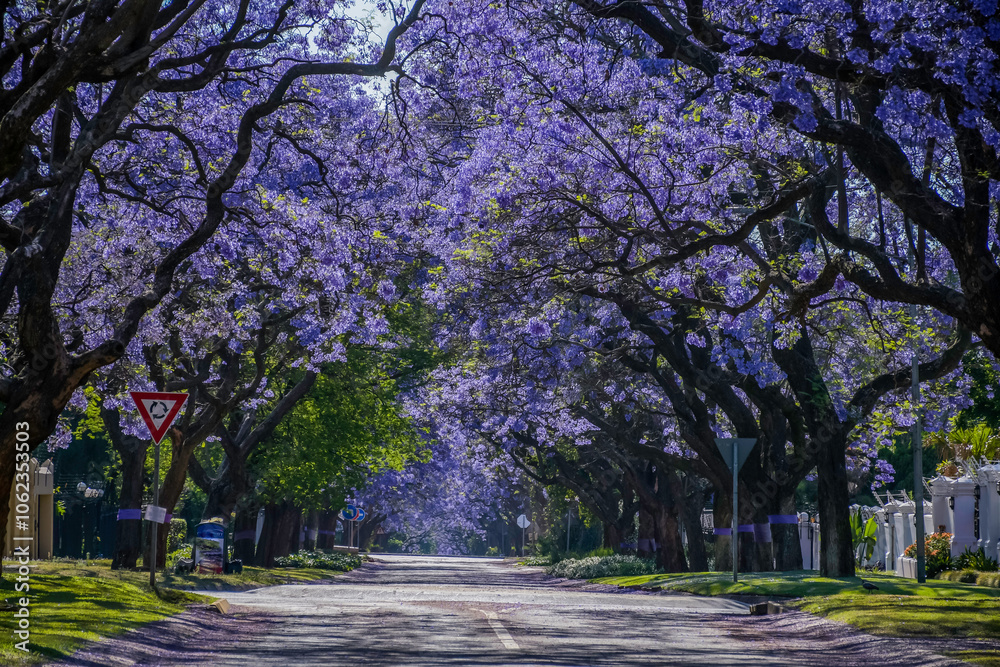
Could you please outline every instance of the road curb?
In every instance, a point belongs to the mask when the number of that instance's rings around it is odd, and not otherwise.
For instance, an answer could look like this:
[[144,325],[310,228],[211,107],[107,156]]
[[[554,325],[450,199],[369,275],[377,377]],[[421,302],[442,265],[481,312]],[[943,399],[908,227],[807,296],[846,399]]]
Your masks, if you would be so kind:
[[[766,596],[730,595],[709,596],[703,597],[715,597],[732,600],[746,604],[750,610],[750,614],[755,616],[780,614],[791,610],[784,603],[788,598],[781,598],[781,601],[770,599]],[[671,595],[696,595],[685,591],[666,590],[661,586],[646,586],[637,584],[619,585],[618,588],[640,592],[659,593]]]

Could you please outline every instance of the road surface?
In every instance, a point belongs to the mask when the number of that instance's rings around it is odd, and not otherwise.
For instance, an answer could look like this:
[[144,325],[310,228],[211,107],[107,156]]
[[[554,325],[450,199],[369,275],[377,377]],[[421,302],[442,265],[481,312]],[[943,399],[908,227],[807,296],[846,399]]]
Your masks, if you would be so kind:
[[86,667],[102,665],[192,665],[220,667],[308,667],[352,665],[416,666],[597,665],[665,665],[846,667],[876,664],[904,667],[946,667],[960,664],[901,641],[872,638],[803,614],[750,618],[747,606],[728,599],[622,592],[606,587],[554,580],[535,568],[515,568],[498,560],[403,556],[377,556],[377,560],[326,584],[286,585],[224,595],[238,612],[228,618],[188,612],[163,625],[81,651],[67,663]]

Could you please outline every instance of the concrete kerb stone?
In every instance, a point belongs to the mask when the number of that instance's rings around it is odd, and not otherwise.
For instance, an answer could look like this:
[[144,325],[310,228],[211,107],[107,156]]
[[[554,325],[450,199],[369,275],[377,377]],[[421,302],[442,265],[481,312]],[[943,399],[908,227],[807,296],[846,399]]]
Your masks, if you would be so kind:
[[[794,598],[775,596],[769,596],[729,594],[708,597],[717,597],[742,603],[747,605],[751,615],[770,615],[783,613],[789,610],[785,604]],[[664,590],[662,586],[646,586],[638,584],[619,585],[618,588],[640,592],[653,593],[664,595],[697,595],[686,591]]]

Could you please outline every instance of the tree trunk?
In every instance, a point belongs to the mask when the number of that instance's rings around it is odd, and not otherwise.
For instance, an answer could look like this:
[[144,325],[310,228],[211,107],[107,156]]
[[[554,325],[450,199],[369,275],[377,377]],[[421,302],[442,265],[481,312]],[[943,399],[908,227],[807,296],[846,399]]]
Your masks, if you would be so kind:
[[833,408],[834,403],[817,364],[807,330],[803,327],[797,340],[789,350],[772,347],[772,356],[786,374],[789,384],[798,396],[804,420],[809,432],[808,453],[814,454],[818,473],[818,506],[821,528],[820,574],[829,577],[851,577],[856,575],[849,520],[849,495],[846,468],[846,430]]
[[303,548],[308,551],[312,551],[317,549],[317,545],[319,534],[319,512],[315,510],[310,510],[307,515],[305,524],[306,528],[305,540]]
[[276,550],[275,557],[284,557],[299,550],[299,537],[301,522],[301,511],[293,505],[290,501],[286,501],[283,505],[283,517],[280,524],[281,530],[278,543]]
[[382,515],[370,515],[359,525],[360,550],[365,551],[370,550],[373,538],[385,517]]
[[715,570],[721,572],[732,571],[731,534],[719,534],[730,529],[732,512],[731,498],[729,494],[716,488],[713,506],[713,518],[715,538],[714,543],[714,556]]
[[707,554],[705,549],[704,538],[701,522],[701,516],[704,503],[704,490],[699,486],[694,486],[690,491],[686,491],[684,481],[673,470],[668,470],[665,475],[687,537],[688,565],[692,572],[703,572],[707,570]]
[[640,507],[638,515],[638,525],[637,556],[643,558],[650,558],[654,556],[657,548],[655,519],[652,514],[644,507]]
[[328,549],[335,546],[335,540],[337,525],[337,516],[335,512],[331,511],[325,511],[321,513],[319,527],[320,525],[320,534],[317,540],[320,549]]
[[255,561],[258,566],[273,568],[275,559],[281,557],[289,555],[293,539],[293,533],[298,527],[298,518],[299,512],[290,501],[285,500],[278,504],[268,504],[265,509],[265,517],[261,540],[258,544]]
[[[121,471],[122,481],[119,496],[119,510],[129,512],[141,512],[144,483],[144,467],[148,450],[148,441],[136,438],[126,437],[124,441],[114,438],[110,438],[121,459]],[[143,551],[142,538],[142,517],[137,518],[119,518],[117,522],[115,548],[111,566],[113,570],[135,568],[139,554]]]
[[621,545],[623,537],[622,532],[619,526],[610,522],[605,522],[603,526],[603,542],[602,546],[607,549],[611,549],[616,553],[621,552]]
[[[778,571],[789,571],[802,570],[803,566],[798,527],[798,523],[772,523],[771,530],[775,562],[775,566]],[[795,515],[794,495],[785,495],[779,499],[776,509],[778,515],[791,517]]]
[[838,432],[820,449],[818,469],[818,510],[820,517],[820,575],[827,577],[855,577],[855,562],[850,525],[850,514],[848,484],[846,465],[846,438]]
[[275,540],[275,533],[278,517],[278,505],[269,502],[264,508],[265,512],[260,539],[256,546],[254,560],[255,565],[262,567],[268,567],[269,560],[273,563],[272,550],[272,545]]
[[234,527],[233,549],[234,557],[246,564],[252,563],[254,559],[254,539],[256,535],[256,528],[258,508],[255,504],[242,508],[237,511]]
[[217,517],[221,517],[227,525],[234,509],[249,489],[245,476],[232,474],[222,474],[212,481],[208,494],[205,508],[203,512],[203,520],[208,520]]
[[689,572],[685,556],[676,514],[672,508],[661,504],[653,514],[655,522],[658,547],[657,551],[658,557],[658,565],[666,572]]

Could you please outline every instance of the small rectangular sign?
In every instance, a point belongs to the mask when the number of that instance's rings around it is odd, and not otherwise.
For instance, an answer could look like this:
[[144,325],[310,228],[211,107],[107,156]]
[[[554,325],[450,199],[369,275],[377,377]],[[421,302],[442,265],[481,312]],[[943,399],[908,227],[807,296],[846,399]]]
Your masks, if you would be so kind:
[[166,519],[166,508],[147,504],[145,514],[145,519],[152,522],[161,523],[165,523]]

